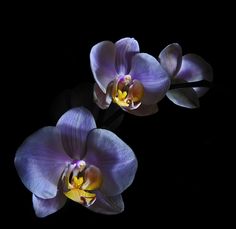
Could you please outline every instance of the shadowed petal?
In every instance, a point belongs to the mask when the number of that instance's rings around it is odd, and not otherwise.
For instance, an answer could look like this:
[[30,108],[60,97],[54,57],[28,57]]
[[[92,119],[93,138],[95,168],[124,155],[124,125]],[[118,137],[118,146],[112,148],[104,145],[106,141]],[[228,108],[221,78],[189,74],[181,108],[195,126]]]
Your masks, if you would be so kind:
[[104,93],[106,93],[106,89],[108,84],[116,77],[115,62],[115,55],[116,51],[115,50],[115,46],[112,42],[108,41],[104,41],[99,43],[92,47],[90,54],[90,61],[91,67],[95,80]]
[[153,104],[159,102],[165,95],[170,85],[170,79],[167,74],[165,70],[164,70],[156,59],[150,55],[145,53],[141,53],[135,55],[132,60],[132,65],[130,74],[134,79],[138,79],[143,84],[144,88],[144,96],[141,102],[147,105]]
[[22,181],[27,188],[33,193],[39,197],[44,198],[52,198],[56,196],[57,191],[57,187],[59,179],[67,163],[69,163],[71,160],[65,152],[61,142],[61,138],[60,131],[54,127],[46,127],[39,130],[26,139],[22,145],[18,148],[15,158],[15,165],[18,173]]
[[117,214],[121,213],[124,209],[124,203],[121,195],[113,196],[106,196],[101,193],[101,192],[96,192],[97,198],[94,204],[93,204],[89,207],[88,208],[93,211],[98,213],[111,215],[112,214]]
[[[211,66],[204,60],[199,56],[194,54],[188,54],[184,56],[183,55],[182,65],[179,72],[176,77],[178,79],[184,80],[188,82],[200,81],[201,80],[206,80],[211,82],[213,79],[213,71]],[[200,97],[206,93],[209,89],[210,88],[202,87],[196,87],[198,88],[194,88],[198,96],[199,97]]]
[[94,99],[95,103],[99,106],[99,108],[103,109],[107,109],[110,105],[112,100],[110,94],[108,93],[104,94],[102,90],[99,87],[97,83],[95,83],[94,86]]
[[66,202],[66,198],[62,191],[58,191],[57,196],[51,199],[43,199],[38,197],[34,195],[32,195],[33,206],[37,217],[45,217],[56,212],[63,207]]
[[177,105],[188,108],[192,108],[191,109],[199,107],[199,100],[196,92],[191,88],[180,88],[178,89],[173,89],[168,91],[166,95],[171,101]]
[[113,133],[107,130],[103,129],[96,129],[91,131],[88,137],[87,148],[87,153],[84,160],[88,163],[97,166],[101,171],[103,178],[103,183],[101,189],[102,192],[107,195],[115,195],[119,194],[127,188],[133,181],[137,168],[137,161],[133,152],[130,147],[126,144],[119,138]]
[[149,105],[141,104],[137,109],[131,110],[124,110],[131,114],[138,116],[146,116],[154,114],[158,112],[158,108],[157,104],[153,104]]
[[139,45],[137,41],[133,38],[123,38],[115,43],[116,49],[116,70],[118,74],[126,75],[130,70],[132,57],[137,53],[139,52]]
[[56,126],[61,130],[62,142],[66,152],[74,159],[78,159],[78,160],[82,158],[85,152],[86,142],[87,136],[90,130],[96,128],[96,124],[94,119],[92,115],[86,108],[81,107],[79,108],[74,108],[66,112],[59,120]]
[[180,68],[182,60],[182,50],[179,44],[175,43],[173,43],[164,48],[161,52],[159,56],[160,63],[162,67],[166,70],[170,77],[172,78],[176,75]]

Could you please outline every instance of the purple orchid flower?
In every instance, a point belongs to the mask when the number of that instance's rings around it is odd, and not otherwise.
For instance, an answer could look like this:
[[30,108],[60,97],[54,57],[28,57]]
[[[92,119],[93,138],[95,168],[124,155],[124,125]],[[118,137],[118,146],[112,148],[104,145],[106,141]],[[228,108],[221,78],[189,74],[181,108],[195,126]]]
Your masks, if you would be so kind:
[[170,80],[167,74],[154,57],[146,53],[139,53],[139,43],[133,38],[123,38],[115,43],[115,44],[110,41],[104,41],[99,43],[92,47],[90,54],[90,58],[91,68],[96,82],[94,88],[94,97],[97,104],[100,108],[107,109],[112,101],[121,107],[123,110],[138,116],[150,115],[158,111],[157,103],[164,97],[170,85]]
[[55,127],[46,127],[39,130],[26,139],[24,143],[19,148],[15,157],[15,165],[18,173],[23,183],[33,194],[33,205],[35,212],[38,217],[44,217],[55,212],[64,206],[67,198],[71,199],[81,204],[94,212],[105,214],[118,214],[124,210],[124,205],[121,194],[133,181],[137,168],[137,161],[132,149],[113,133],[104,129],[96,129],[96,125],[92,114],[84,108],[74,108],[65,113],[59,120]]
[[[213,79],[213,74],[212,67],[205,61],[199,56],[194,54],[189,54],[182,56],[182,49],[179,44],[175,43],[169,45],[163,49],[159,56],[160,64],[167,72],[171,78],[172,84],[177,84],[181,83],[194,82],[204,80],[211,82]],[[209,88],[203,87],[191,87],[189,88],[184,88],[172,89],[168,91],[166,95],[171,101],[177,105],[188,108],[195,108],[199,107],[199,97],[203,96],[207,92]]]

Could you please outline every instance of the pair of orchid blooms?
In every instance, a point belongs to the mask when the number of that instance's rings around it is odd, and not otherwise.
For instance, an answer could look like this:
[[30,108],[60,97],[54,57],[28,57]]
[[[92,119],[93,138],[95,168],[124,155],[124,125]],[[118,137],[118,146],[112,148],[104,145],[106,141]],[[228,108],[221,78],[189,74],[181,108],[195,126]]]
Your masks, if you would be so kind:
[[[106,214],[118,214],[124,210],[124,205],[121,194],[133,182],[137,168],[137,160],[134,153],[130,147],[111,131],[97,128],[94,118],[88,110],[82,107],[71,109],[63,114],[55,126],[45,127],[37,131],[27,138],[19,148],[15,156],[15,165],[18,173],[24,185],[33,193],[32,198],[34,210],[38,217],[45,217],[57,211],[63,206],[68,198],[82,205],[95,212]],[[170,89],[171,85],[181,84],[205,80],[211,82],[213,77],[211,66],[200,57],[194,54],[189,54],[182,56],[182,48],[176,43],[169,45],[162,51],[157,59],[146,53],[140,53],[138,42],[132,38],[124,38],[114,43],[107,41],[101,42],[92,47],[90,54],[91,68],[96,82],[94,86],[94,100],[101,109],[107,109],[112,102],[116,103],[121,109],[134,115],[145,116],[153,114],[159,110],[157,104],[165,95],[175,104],[188,108],[195,108],[199,106],[199,97],[205,94],[208,89],[204,87],[189,87]]]

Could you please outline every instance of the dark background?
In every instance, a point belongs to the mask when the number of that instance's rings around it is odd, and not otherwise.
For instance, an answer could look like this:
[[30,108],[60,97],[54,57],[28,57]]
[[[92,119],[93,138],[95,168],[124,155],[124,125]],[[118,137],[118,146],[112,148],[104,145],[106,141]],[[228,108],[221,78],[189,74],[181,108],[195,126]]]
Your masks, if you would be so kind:
[[[231,24],[231,14],[221,17],[224,7],[219,10],[214,6],[208,7],[201,3],[194,3],[183,7],[155,5],[147,7],[140,6],[138,10],[125,8],[116,11],[106,10],[94,12],[80,8],[77,12],[63,11],[44,13],[33,10],[29,13],[18,13],[7,28],[6,39],[6,54],[4,60],[6,70],[2,81],[1,100],[2,140],[1,161],[2,179],[1,192],[3,213],[1,217],[2,222],[13,223],[24,226],[37,226],[60,225],[81,227],[95,225],[101,227],[123,226],[127,224],[166,225],[185,225],[190,226],[204,223],[208,225],[225,223],[223,203],[227,202],[227,196],[222,197],[222,187],[227,188],[228,161],[223,157],[231,151],[233,136],[229,134],[233,127],[233,77],[229,67],[223,67],[224,59],[230,60],[225,51],[230,45],[231,34],[228,28]],[[16,150],[26,137],[41,127],[56,124],[52,106],[58,96],[64,91],[75,87],[83,82],[93,82],[89,61],[89,52],[93,45],[104,40],[116,41],[126,36],[133,37],[139,42],[142,52],[146,52],[156,57],[165,46],[173,42],[179,43],[183,49],[183,53],[197,53],[213,66],[214,74],[214,82],[212,88],[200,101],[201,107],[195,110],[184,109],[173,104],[165,97],[159,104],[159,113],[149,117],[136,117],[126,114],[123,122],[116,132],[136,153],[139,163],[137,175],[133,185],[124,192],[125,212],[116,216],[105,216],[93,213],[70,201],[58,212],[44,219],[39,219],[35,217],[31,201],[31,194],[23,185],[17,175],[13,162]]]

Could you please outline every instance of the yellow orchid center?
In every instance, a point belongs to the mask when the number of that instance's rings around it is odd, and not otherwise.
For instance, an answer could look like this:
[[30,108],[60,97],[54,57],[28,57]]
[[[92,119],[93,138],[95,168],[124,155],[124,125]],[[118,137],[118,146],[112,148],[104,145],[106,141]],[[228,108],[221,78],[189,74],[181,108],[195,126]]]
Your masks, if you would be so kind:
[[111,92],[111,96],[113,100],[113,102],[126,109],[131,110],[138,108],[141,104],[141,101],[144,95],[144,88],[142,84],[139,80],[133,80],[131,76],[130,75],[127,75],[123,76],[116,77],[116,79],[109,84],[109,91]]
[[85,206],[89,206],[93,204],[94,203],[96,199],[96,195],[93,191],[98,189],[101,187],[102,183],[102,175],[100,169],[93,165],[87,166],[85,162],[82,160],[75,163],[69,165],[65,170],[62,177],[63,184],[64,190],[64,195],[70,199],[81,204]]

